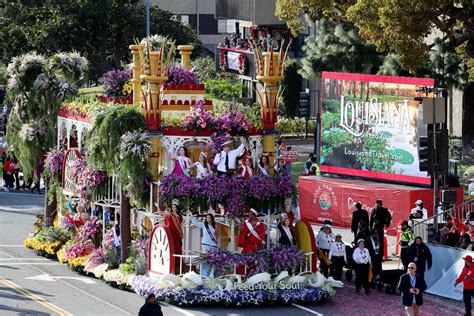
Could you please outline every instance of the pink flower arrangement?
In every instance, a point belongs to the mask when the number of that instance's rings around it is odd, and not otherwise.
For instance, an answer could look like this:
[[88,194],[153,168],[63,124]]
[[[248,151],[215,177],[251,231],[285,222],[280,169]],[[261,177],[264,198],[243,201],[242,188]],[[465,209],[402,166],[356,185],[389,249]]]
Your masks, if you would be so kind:
[[68,260],[84,256],[90,254],[95,248],[93,244],[90,240],[89,240],[85,242],[79,241],[73,244],[72,246],[65,249],[65,255]]
[[208,128],[213,128],[215,124],[215,118],[213,114],[205,109],[203,101],[198,101],[196,108],[191,111],[191,115],[187,116],[182,119],[183,127],[184,130],[195,130],[197,131]]
[[81,227],[80,227],[78,235],[80,240],[86,240],[93,239],[100,230],[100,226],[97,217],[93,217],[86,221],[86,223]]

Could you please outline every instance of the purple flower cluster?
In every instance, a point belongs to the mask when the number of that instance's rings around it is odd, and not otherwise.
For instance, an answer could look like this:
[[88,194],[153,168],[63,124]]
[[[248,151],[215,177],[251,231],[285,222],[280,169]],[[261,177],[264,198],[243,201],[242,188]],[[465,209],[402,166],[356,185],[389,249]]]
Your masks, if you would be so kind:
[[138,238],[140,239],[135,240],[135,245],[137,253],[137,257],[147,258],[148,256],[148,250],[149,238],[142,238],[144,239]]
[[247,118],[244,114],[237,110],[237,105],[232,105],[231,111],[225,113],[220,116],[216,119],[216,124],[219,129],[227,133],[235,134],[240,135],[247,135],[251,128],[252,127]]
[[131,68],[126,70],[112,70],[104,74],[104,91],[107,97],[120,97],[124,96],[123,91],[124,85],[132,78],[132,72]]
[[86,240],[93,239],[97,236],[95,235],[100,232],[100,226],[97,217],[93,217],[86,221],[84,225],[80,227],[78,235],[80,240]]
[[232,253],[228,251],[216,249],[204,253],[199,257],[198,261],[206,264],[212,267],[216,270],[220,270],[226,267],[231,267],[234,265],[240,265],[255,266],[251,274],[263,273],[261,272],[278,273],[284,270],[286,270],[298,268],[305,264],[305,254],[296,248],[294,247],[284,247],[280,249],[267,250],[265,249],[257,252],[244,254],[236,253]]
[[63,219],[62,226],[62,228],[68,231],[74,228],[75,228],[75,226],[74,224],[69,217],[65,216]]
[[187,84],[185,85],[194,84],[198,84],[195,73],[191,70],[187,70],[181,67],[174,67],[169,70],[168,79],[166,83],[171,84],[177,85],[180,84]]
[[284,199],[291,196],[295,191],[295,187],[290,176],[285,175],[272,178],[264,177],[253,177],[248,180],[241,177],[211,176],[201,179],[191,178],[193,177],[169,175],[164,177],[161,186],[161,193],[169,199],[178,198],[187,198],[195,200],[202,200],[209,201],[213,204],[219,203],[223,203],[231,216],[238,216],[242,215],[245,209],[251,207],[258,208],[256,203],[265,200],[269,201],[273,200],[281,204]]
[[152,293],[155,294],[158,300],[177,305],[185,306],[194,305],[206,305],[245,306],[259,306],[267,304],[271,305],[278,304],[301,303],[309,303],[314,304],[329,297],[328,293],[317,288],[309,286],[301,287],[297,289],[256,290],[250,291],[215,289],[209,289],[201,286],[190,290],[177,289],[173,288],[160,289],[156,288],[152,279],[148,276],[135,276],[132,280],[132,289],[138,294],[145,297]]
[[61,172],[63,164],[64,158],[64,153],[60,151],[56,150],[51,150],[47,155],[45,161],[45,167],[50,170],[51,173],[54,174]]
[[283,271],[296,268],[304,265],[306,261],[306,257],[303,252],[294,247],[281,247],[283,248],[271,251],[270,255],[271,257],[272,267],[276,272]]
[[71,168],[70,175],[74,181],[76,188],[76,190],[80,197],[83,205],[88,204],[89,194],[88,189],[93,188],[98,186],[107,180],[107,176],[105,172],[96,170],[86,164],[85,160],[80,159],[73,161]]

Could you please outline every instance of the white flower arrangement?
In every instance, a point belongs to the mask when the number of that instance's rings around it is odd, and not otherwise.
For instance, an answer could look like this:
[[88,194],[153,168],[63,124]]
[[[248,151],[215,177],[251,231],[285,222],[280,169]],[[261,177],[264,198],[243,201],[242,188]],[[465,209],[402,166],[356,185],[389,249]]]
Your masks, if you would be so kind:
[[182,279],[179,277],[173,274],[169,274],[164,276],[161,278],[161,281],[168,281],[174,286],[172,287],[177,287],[181,285],[182,283]]
[[106,263],[105,263],[97,266],[90,271],[95,277],[99,279],[102,277],[109,267],[110,266]]
[[194,272],[195,271],[191,271],[191,272],[186,273],[183,275],[183,279],[186,280],[188,280],[192,282],[198,286],[204,285],[202,277]]
[[274,283],[277,284],[281,281],[288,277],[289,275],[288,271],[283,271],[274,279]]
[[307,283],[307,278],[303,276],[299,275],[295,276],[293,276],[289,278],[288,283],[293,284],[299,284],[301,285]]
[[104,280],[108,282],[114,282],[118,285],[127,284],[127,285],[131,285],[131,280],[132,282],[133,275],[129,274],[125,274],[120,271],[121,270],[115,269],[114,270],[110,270],[105,272],[103,275]]
[[247,279],[247,281],[243,284],[248,285],[254,285],[261,282],[264,283],[269,283],[271,280],[271,276],[269,273],[265,272],[263,272],[255,275]]

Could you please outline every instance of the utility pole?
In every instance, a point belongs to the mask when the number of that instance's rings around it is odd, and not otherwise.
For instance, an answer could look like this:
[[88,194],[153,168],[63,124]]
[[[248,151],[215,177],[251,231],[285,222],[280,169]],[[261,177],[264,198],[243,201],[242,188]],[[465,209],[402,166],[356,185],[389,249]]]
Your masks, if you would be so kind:
[[150,0],[146,0],[146,36],[149,37],[150,37]]

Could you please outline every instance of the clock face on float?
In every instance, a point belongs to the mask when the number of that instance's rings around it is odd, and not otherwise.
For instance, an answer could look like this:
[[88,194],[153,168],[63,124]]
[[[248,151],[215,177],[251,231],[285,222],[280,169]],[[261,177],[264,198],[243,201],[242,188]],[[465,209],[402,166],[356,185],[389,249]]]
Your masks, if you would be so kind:
[[162,225],[157,225],[153,229],[149,243],[149,256],[148,269],[150,275],[164,275],[174,273],[175,262],[174,253],[174,246],[172,236],[170,232],[169,228]]

